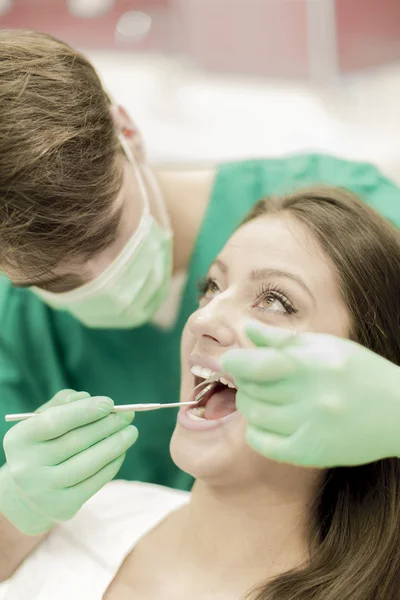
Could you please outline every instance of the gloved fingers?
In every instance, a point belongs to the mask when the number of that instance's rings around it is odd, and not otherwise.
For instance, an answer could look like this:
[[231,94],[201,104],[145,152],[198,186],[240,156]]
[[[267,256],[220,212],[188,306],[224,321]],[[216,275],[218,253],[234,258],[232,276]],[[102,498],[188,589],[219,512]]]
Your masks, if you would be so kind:
[[102,397],[88,397],[74,402],[53,407],[46,410],[39,415],[30,418],[15,425],[15,436],[20,440],[35,442],[40,442],[45,441],[59,437],[72,430],[97,420],[103,418],[111,412],[114,406],[113,402],[110,398]]
[[126,452],[135,442],[138,436],[138,432],[135,426],[129,425],[123,429],[94,445],[86,450],[55,467],[49,467],[49,480],[54,489],[68,488],[74,486],[88,478],[94,475],[108,464]]
[[265,432],[286,436],[291,435],[298,429],[298,420],[297,415],[292,406],[281,405],[275,405],[251,399],[250,401],[245,395],[240,395],[238,391],[236,405],[238,409],[245,417],[249,425]]
[[290,436],[285,436],[262,430],[249,424],[248,423],[246,430],[246,441],[250,447],[261,455],[272,460],[279,462],[286,462],[291,463],[290,456],[290,444],[289,446]]
[[280,350],[268,348],[243,348],[231,350],[223,355],[221,359],[223,370],[232,375],[235,378],[256,383],[267,383],[276,382],[294,375],[298,368],[298,363],[290,356]]
[[112,413],[105,417],[89,424],[70,431],[58,438],[46,442],[41,445],[43,453],[44,464],[51,466],[57,465],[80,453],[112,435],[123,429],[133,421],[134,415],[133,411],[123,413]]
[[250,340],[258,347],[269,347],[278,349],[288,345],[292,342],[295,336],[295,331],[267,326],[257,321],[250,321],[246,326],[246,334]]
[[[306,423],[296,431],[290,439],[288,451],[291,457],[291,462],[295,465],[312,468],[322,468],[339,467],[343,465],[337,459],[337,455],[333,461],[331,461],[332,455],[332,440],[328,430],[322,436],[320,429],[316,429],[313,425]],[[336,439],[334,443],[334,447],[340,447],[341,442]],[[351,463],[346,463],[350,466]]]
[[[70,519],[82,506],[86,502],[96,493],[101,489],[115,477],[119,471],[125,459],[126,453],[123,453],[106,465],[95,474],[74,486],[66,489],[62,491],[64,505],[69,508],[71,507],[69,517]],[[66,520],[68,517],[63,515]]]
[[249,424],[246,429],[246,440],[250,447],[265,457],[275,461],[308,468],[328,468],[337,464],[331,464],[326,457],[328,456],[327,449],[329,442],[322,438],[318,434],[312,435],[308,428],[301,428],[292,435],[286,436],[264,431]]
[[47,409],[56,406],[58,406],[72,402],[80,399],[89,398],[90,394],[86,392],[78,392],[74,390],[70,389],[63,389],[56,394],[47,402],[39,407],[35,412],[42,412]]
[[238,389],[236,397],[236,403],[241,396],[248,398],[249,401],[253,399],[263,402],[277,405],[292,404],[298,402],[299,397],[298,390],[298,386],[294,386],[292,380],[287,380],[268,383],[254,383],[236,378],[235,383]]
[[250,321],[246,327],[246,332],[250,340],[258,347],[267,347],[273,349],[280,350],[285,354],[292,359],[294,364],[297,363],[305,370],[312,370],[317,366],[335,370],[343,365],[345,359],[351,351],[351,344],[355,343],[327,334],[298,332],[272,327],[268,327],[262,323],[255,321]]

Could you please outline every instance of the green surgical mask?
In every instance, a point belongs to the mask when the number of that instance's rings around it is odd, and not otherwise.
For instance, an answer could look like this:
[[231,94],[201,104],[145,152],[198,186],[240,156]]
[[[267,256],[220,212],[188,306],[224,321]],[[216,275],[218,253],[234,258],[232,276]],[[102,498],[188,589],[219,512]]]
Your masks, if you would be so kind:
[[152,181],[152,173],[147,174],[160,207],[165,227],[160,226],[151,215],[147,193],[140,173],[130,149],[124,138],[120,139],[126,154],[136,171],[145,206],[138,228],[121,253],[109,267],[94,280],[74,290],[63,293],[54,293],[38,288],[31,288],[44,302],[56,309],[68,311],[86,326],[96,328],[134,328],[149,322],[168,294],[172,271],[172,233],[169,226],[167,214],[157,184]]

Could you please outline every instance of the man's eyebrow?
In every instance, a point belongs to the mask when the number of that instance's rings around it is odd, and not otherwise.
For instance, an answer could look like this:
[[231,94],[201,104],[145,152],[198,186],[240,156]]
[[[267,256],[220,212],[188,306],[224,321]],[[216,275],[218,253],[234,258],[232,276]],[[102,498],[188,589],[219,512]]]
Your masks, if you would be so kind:
[[315,298],[307,286],[300,277],[290,272],[284,271],[277,269],[261,268],[263,269],[256,269],[251,271],[250,275],[250,279],[254,281],[259,281],[265,279],[272,276],[285,277],[290,279],[294,281],[304,289],[311,297],[315,303]]
[[65,284],[65,283],[78,286],[86,282],[80,275],[75,275],[71,274],[71,275],[60,276],[56,276],[51,278],[45,279],[40,279],[28,281],[20,282],[13,282],[13,286],[19,288],[40,287],[44,287],[56,285],[61,283]]

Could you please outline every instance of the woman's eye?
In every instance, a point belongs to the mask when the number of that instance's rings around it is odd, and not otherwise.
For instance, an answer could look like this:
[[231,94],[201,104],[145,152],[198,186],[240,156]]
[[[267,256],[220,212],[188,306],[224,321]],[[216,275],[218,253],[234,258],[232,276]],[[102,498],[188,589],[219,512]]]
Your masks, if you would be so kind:
[[280,313],[292,314],[295,310],[291,305],[288,300],[273,293],[268,293],[259,300],[255,306],[260,309],[264,311],[269,311],[273,312]]
[[215,281],[209,278],[207,278],[200,281],[198,285],[199,299],[211,299],[220,292],[218,285]]
[[219,291],[219,289],[217,285],[214,281],[209,281],[207,284],[204,294],[205,297],[207,298],[211,298],[215,296]]

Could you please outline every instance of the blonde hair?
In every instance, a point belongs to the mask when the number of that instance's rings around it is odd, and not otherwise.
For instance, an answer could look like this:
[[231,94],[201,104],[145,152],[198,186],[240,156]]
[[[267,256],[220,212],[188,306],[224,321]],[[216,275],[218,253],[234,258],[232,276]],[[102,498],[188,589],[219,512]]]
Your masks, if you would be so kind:
[[0,269],[10,267],[25,275],[40,277],[62,261],[90,257],[105,248],[115,237],[119,220],[112,208],[122,183],[122,172],[117,134],[110,112],[110,102],[95,70],[86,58],[66,44],[46,34],[20,30],[2,30],[0,34]]

